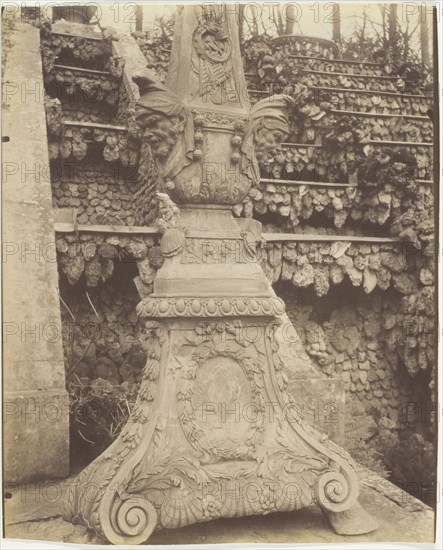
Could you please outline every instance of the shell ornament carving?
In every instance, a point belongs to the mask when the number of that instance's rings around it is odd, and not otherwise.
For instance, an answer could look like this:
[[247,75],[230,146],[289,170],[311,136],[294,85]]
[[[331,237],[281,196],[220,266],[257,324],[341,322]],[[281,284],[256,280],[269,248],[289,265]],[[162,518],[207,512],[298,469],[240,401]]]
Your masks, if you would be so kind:
[[160,248],[162,254],[166,257],[171,257],[176,255],[182,251],[184,247],[186,238],[184,230],[177,228],[171,228],[166,231],[163,236],[161,241]]

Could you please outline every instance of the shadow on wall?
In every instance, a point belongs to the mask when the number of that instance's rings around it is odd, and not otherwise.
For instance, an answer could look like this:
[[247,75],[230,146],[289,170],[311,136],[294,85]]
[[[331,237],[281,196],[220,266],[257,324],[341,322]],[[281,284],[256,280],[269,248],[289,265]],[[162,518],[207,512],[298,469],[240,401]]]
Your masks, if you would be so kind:
[[62,307],[63,341],[68,390],[71,402],[70,416],[71,460],[71,469],[75,471],[88,464],[106,449],[118,435],[126,421],[134,404],[142,370],[146,361],[146,353],[142,328],[135,311],[139,298],[133,279],[138,274],[136,264],[116,263],[113,275],[105,282],[93,287],[87,287],[83,279],[71,287],[63,274],[60,281],[60,291],[63,302]]

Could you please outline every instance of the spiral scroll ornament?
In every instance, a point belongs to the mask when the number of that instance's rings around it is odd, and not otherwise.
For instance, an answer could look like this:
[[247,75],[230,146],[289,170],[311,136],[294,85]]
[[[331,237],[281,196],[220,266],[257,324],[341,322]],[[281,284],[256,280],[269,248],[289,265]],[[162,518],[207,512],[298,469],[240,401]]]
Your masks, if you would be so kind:
[[154,530],[157,524],[157,513],[153,505],[146,499],[142,496],[136,495],[132,495],[128,500],[115,499],[108,514],[105,509],[101,515],[101,530],[110,543],[115,544],[127,544],[136,545],[146,542]]
[[341,512],[347,510],[357,502],[358,490],[352,490],[352,484],[349,484],[347,479],[341,472],[331,471],[323,474],[317,481],[316,494],[317,503],[323,508],[332,512]]

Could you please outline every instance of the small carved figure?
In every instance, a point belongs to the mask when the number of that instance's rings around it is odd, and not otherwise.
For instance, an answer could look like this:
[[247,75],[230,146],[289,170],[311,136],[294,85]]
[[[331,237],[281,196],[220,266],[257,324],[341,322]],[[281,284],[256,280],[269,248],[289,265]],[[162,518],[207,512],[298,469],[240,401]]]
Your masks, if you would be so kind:
[[163,236],[160,247],[162,255],[166,257],[170,257],[174,256],[183,250],[185,244],[186,230],[182,227],[175,227],[180,216],[180,210],[166,193],[156,192],[157,206],[157,217],[154,224]]

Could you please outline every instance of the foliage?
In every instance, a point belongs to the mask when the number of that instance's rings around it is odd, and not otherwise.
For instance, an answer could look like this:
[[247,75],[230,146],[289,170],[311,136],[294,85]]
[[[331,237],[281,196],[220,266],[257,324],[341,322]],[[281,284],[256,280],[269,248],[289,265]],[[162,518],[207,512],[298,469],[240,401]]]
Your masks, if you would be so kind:
[[374,12],[364,7],[360,15],[355,16],[355,24],[353,32],[350,36],[342,37],[341,46],[343,58],[369,62],[381,62],[389,72],[393,72],[403,63],[419,63],[419,53],[411,47],[411,39],[421,22],[416,17],[415,26],[411,28],[412,19],[408,16],[403,22],[397,13],[397,6],[393,4],[389,5],[385,4],[378,6],[380,20],[374,16]]
[[357,60],[361,62],[374,62],[374,54],[379,48],[379,43],[376,37],[368,36],[362,36],[356,33],[348,37],[343,37],[341,41],[341,57],[346,60]]
[[67,388],[70,398],[71,406],[70,410],[71,416],[71,434],[75,442],[73,446],[79,455],[87,454],[91,460],[100,455],[117,437],[127,421],[135,403],[138,385],[125,382],[119,385],[114,385],[110,382],[101,378],[91,381],[86,378],[80,378],[76,375],[71,375],[67,383]]
[[369,131],[368,129],[364,129],[361,120],[347,116],[344,116],[338,119],[334,119],[330,120],[327,128],[325,128],[322,141],[322,145],[331,151],[336,150],[358,149],[359,147],[365,140],[370,139]]
[[172,43],[174,23],[174,15],[169,16],[165,15],[161,17],[156,17],[152,26],[143,32],[137,31],[132,34],[146,58],[148,62],[147,67],[155,72],[162,81],[165,79],[167,71]]
[[[105,450],[117,437],[127,421],[135,403],[142,370],[146,359],[142,341],[135,339],[124,346],[120,344],[120,351],[124,353],[119,365],[103,354],[103,350],[110,347],[109,334],[106,328],[110,318],[110,311],[99,308],[98,312],[87,294],[87,298],[92,309],[90,317],[85,317],[84,312],[78,310],[78,301],[76,301],[75,316],[64,301],[64,312],[71,317],[71,321],[64,320],[63,346],[66,377],[66,386],[70,400],[70,422],[72,458],[73,464],[89,463]],[[119,328],[124,331],[122,323]]]

